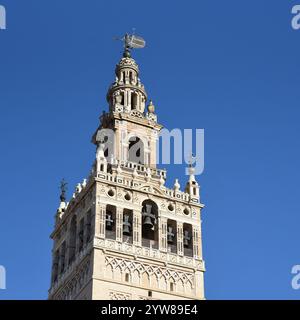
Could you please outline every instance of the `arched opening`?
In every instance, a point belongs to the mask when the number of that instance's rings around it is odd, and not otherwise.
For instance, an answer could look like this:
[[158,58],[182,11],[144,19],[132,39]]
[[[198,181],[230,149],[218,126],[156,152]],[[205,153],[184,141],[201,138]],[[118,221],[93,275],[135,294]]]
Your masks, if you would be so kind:
[[57,281],[58,275],[59,259],[59,253],[58,249],[55,253],[53,263],[53,270],[52,279],[53,283]]
[[77,219],[74,215],[71,221],[70,230],[70,235],[69,233],[70,238],[69,243],[69,264],[73,262],[75,259],[76,249],[76,245],[77,227]]
[[157,250],[158,246],[158,208],[155,202],[151,200],[145,200],[142,204],[142,245],[146,247],[149,247]]
[[130,201],[131,200],[131,196],[130,193],[127,192],[124,197],[126,201]]
[[85,231],[86,235],[86,243],[89,243],[91,239],[92,233],[92,214],[91,210],[89,210],[86,216],[86,223],[85,227],[86,233]]
[[138,94],[134,92],[133,91],[131,98],[131,109],[134,110],[138,109]]
[[137,163],[140,164],[144,164],[144,145],[141,139],[135,136],[136,137],[131,137],[129,140],[128,160],[131,162]]
[[132,243],[133,241],[132,233],[133,221],[133,211],[128,209],[124,209],[123,214],[123,242],[128,243]]
[[183,226],[183,241],[184,251],[184,255],[187,256],[193,257],[193,244],[192,229],[192,225],[184,223]]
[[106,208],[106,238],[111,239],[116,239],[116,207],[111,205],[107,205]]
[[86,225],[86,243],[89,243],[91,239],[91,210],[89,210],[87,214]]
[[84,218],[82,218],[79,223],[79,227],[78,240],[78,250],[79,252],[83,249],[84,245]]
[[125,103],[125,93],[123,90],[120,95],[121,95],[121,97],[120,102],[123,107]]
[[167,236],[168,252],[177,253],[177,224],[175,220],[170,220],[169,218],[167,221]]
[[65,261],[66,247],[66,243],[65,240],[62,244],[60,252],[60,271],[62,274],[65,270]]
[[173,280],[171,280],[170,285],[170,292],[173,292],[174,290],[174,286],[175,288]]

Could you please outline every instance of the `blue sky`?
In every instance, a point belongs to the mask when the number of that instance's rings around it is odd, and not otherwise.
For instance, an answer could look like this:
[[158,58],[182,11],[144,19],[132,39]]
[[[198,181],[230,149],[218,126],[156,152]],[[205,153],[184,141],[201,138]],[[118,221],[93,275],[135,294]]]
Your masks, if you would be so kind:
[[[7,30],[0,32],[0,148],[1,205],[0,214],[0,265],[5,265],[7,272],[7,290],[0,290],[0,299],[46,299],[50,280],[51,246],[49,235],[53,227],[55,211],[58,205],[59,181],[63,176],[69,181],[69,196],[77,183],[87,176],[94,157],[94,147],[89,140],[97,126],[100,113],[107,108],[105,97],[108,86],[114,79],[114,68],[121,55],[121,43],[112,40],[133,28],[147,40],[147,48],[133,53],[141,69],[141,78],[149,95],[155,103],[160,122],[168,128],[205,128],[205,172],[197,178],[201,185],[201,197],[206,206],[203,212],[203,242],[207,271],[205,275],[206,298],[211,299],[299,299],[300,292],[291,288],[291,267],[300,263],[299,246],[300,204],[299,200],[300,186],[299,118],[300,82],[298,69],[300,45],[300,32],[291,28],[291,8],[300,1],[242,0],[196,1],[118,1],[0,0],[7,10]],[[168,166],[169,185],[178,177],[185,184],[184,166]]]

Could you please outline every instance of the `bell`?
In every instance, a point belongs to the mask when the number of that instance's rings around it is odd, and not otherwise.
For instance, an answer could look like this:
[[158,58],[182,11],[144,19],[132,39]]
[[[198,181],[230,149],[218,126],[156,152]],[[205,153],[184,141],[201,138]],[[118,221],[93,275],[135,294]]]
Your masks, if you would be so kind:
[[142,214],[144,218],[143,225],[144,228],[149,229],[153,229],[154,227],[152,220],[152,219],[155,220],[155,216],[156,215],[152,214],[152,205],[146,204],[146,212],[145,210]]
[[187,247],[185,248],[189,247],[190,242],[191,238],[189,235],[189,231],[185,230],[184,233],[184,237],[183,241],[184,247]]
[[175,235],[173,232],[173,228],[170,226],[168,226],[167,237],[167,241],[169,244],[173,244]]
[[129,221],[129,217],[128,215],[124,215],[123,228],[123,234],[129,236],[130,236],[131,232],[131,223]]
[[112,230],[114,221],[113,222],[112,215],[111,213],[107,213],[106,216],[106,229],[108,230]]
[[150,217],[148,216],[146,216],[143,223],[143,226],[148,229],[152,229],[153,228],[153,224]]

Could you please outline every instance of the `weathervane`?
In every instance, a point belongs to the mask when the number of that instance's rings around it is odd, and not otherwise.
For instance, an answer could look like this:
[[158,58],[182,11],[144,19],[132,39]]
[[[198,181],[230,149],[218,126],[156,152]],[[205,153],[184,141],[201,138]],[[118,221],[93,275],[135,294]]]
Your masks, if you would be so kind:
[[63,178],[61,182],[60,189],[61,189],[61,193],[60,198],[61,202],[65,202],[66,200],[66,194],[65,196],[67,188],[67,183],[64,178]]
[[126,58],[130,58],[131,56],[130,50],[133,49],[139,49],[144,48],[146,44],[145,40],[141,37],[134,34],[134,30],[132,34],[130,34],[126,33],[122,38],[116,38],[116,40],[120,40],[124,42],[124,51],[123,56]]

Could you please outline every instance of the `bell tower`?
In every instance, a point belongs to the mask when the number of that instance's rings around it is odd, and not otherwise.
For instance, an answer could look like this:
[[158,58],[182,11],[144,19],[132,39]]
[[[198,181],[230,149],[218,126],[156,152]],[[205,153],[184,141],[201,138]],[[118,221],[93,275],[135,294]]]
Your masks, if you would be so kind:
[[156,167],[156,148],[161,127],[158,121],[153,102],[148,100],[146,90],[139,77],[139,67],[131,55],[131,49],[144,46],[143,39],[128,34],[124,38],[125,46],[124,54],[115,70],[116,78],[107,92],[108,112],[104,112],[100,118],[100,125],[91,139],[96,147],[96,157],[89,177],[77,185],[71,200],[66,202],[66,182],[62,183],[61,202],[55,217],[55,227],[51,237],[54,243],[53,248],[52,276],[48,299],[110,299],[114,300],[127,299],[204,299],[204,281],[203,276],[205,269],[202,254],[201,219],[201,210],[203,206],[200,202],[199,186],[195,179],[193,165],[189,169],[189,178],[184,191],[180,191],[180,183],[176,180],[172,189],[165,187],[166,171]]

